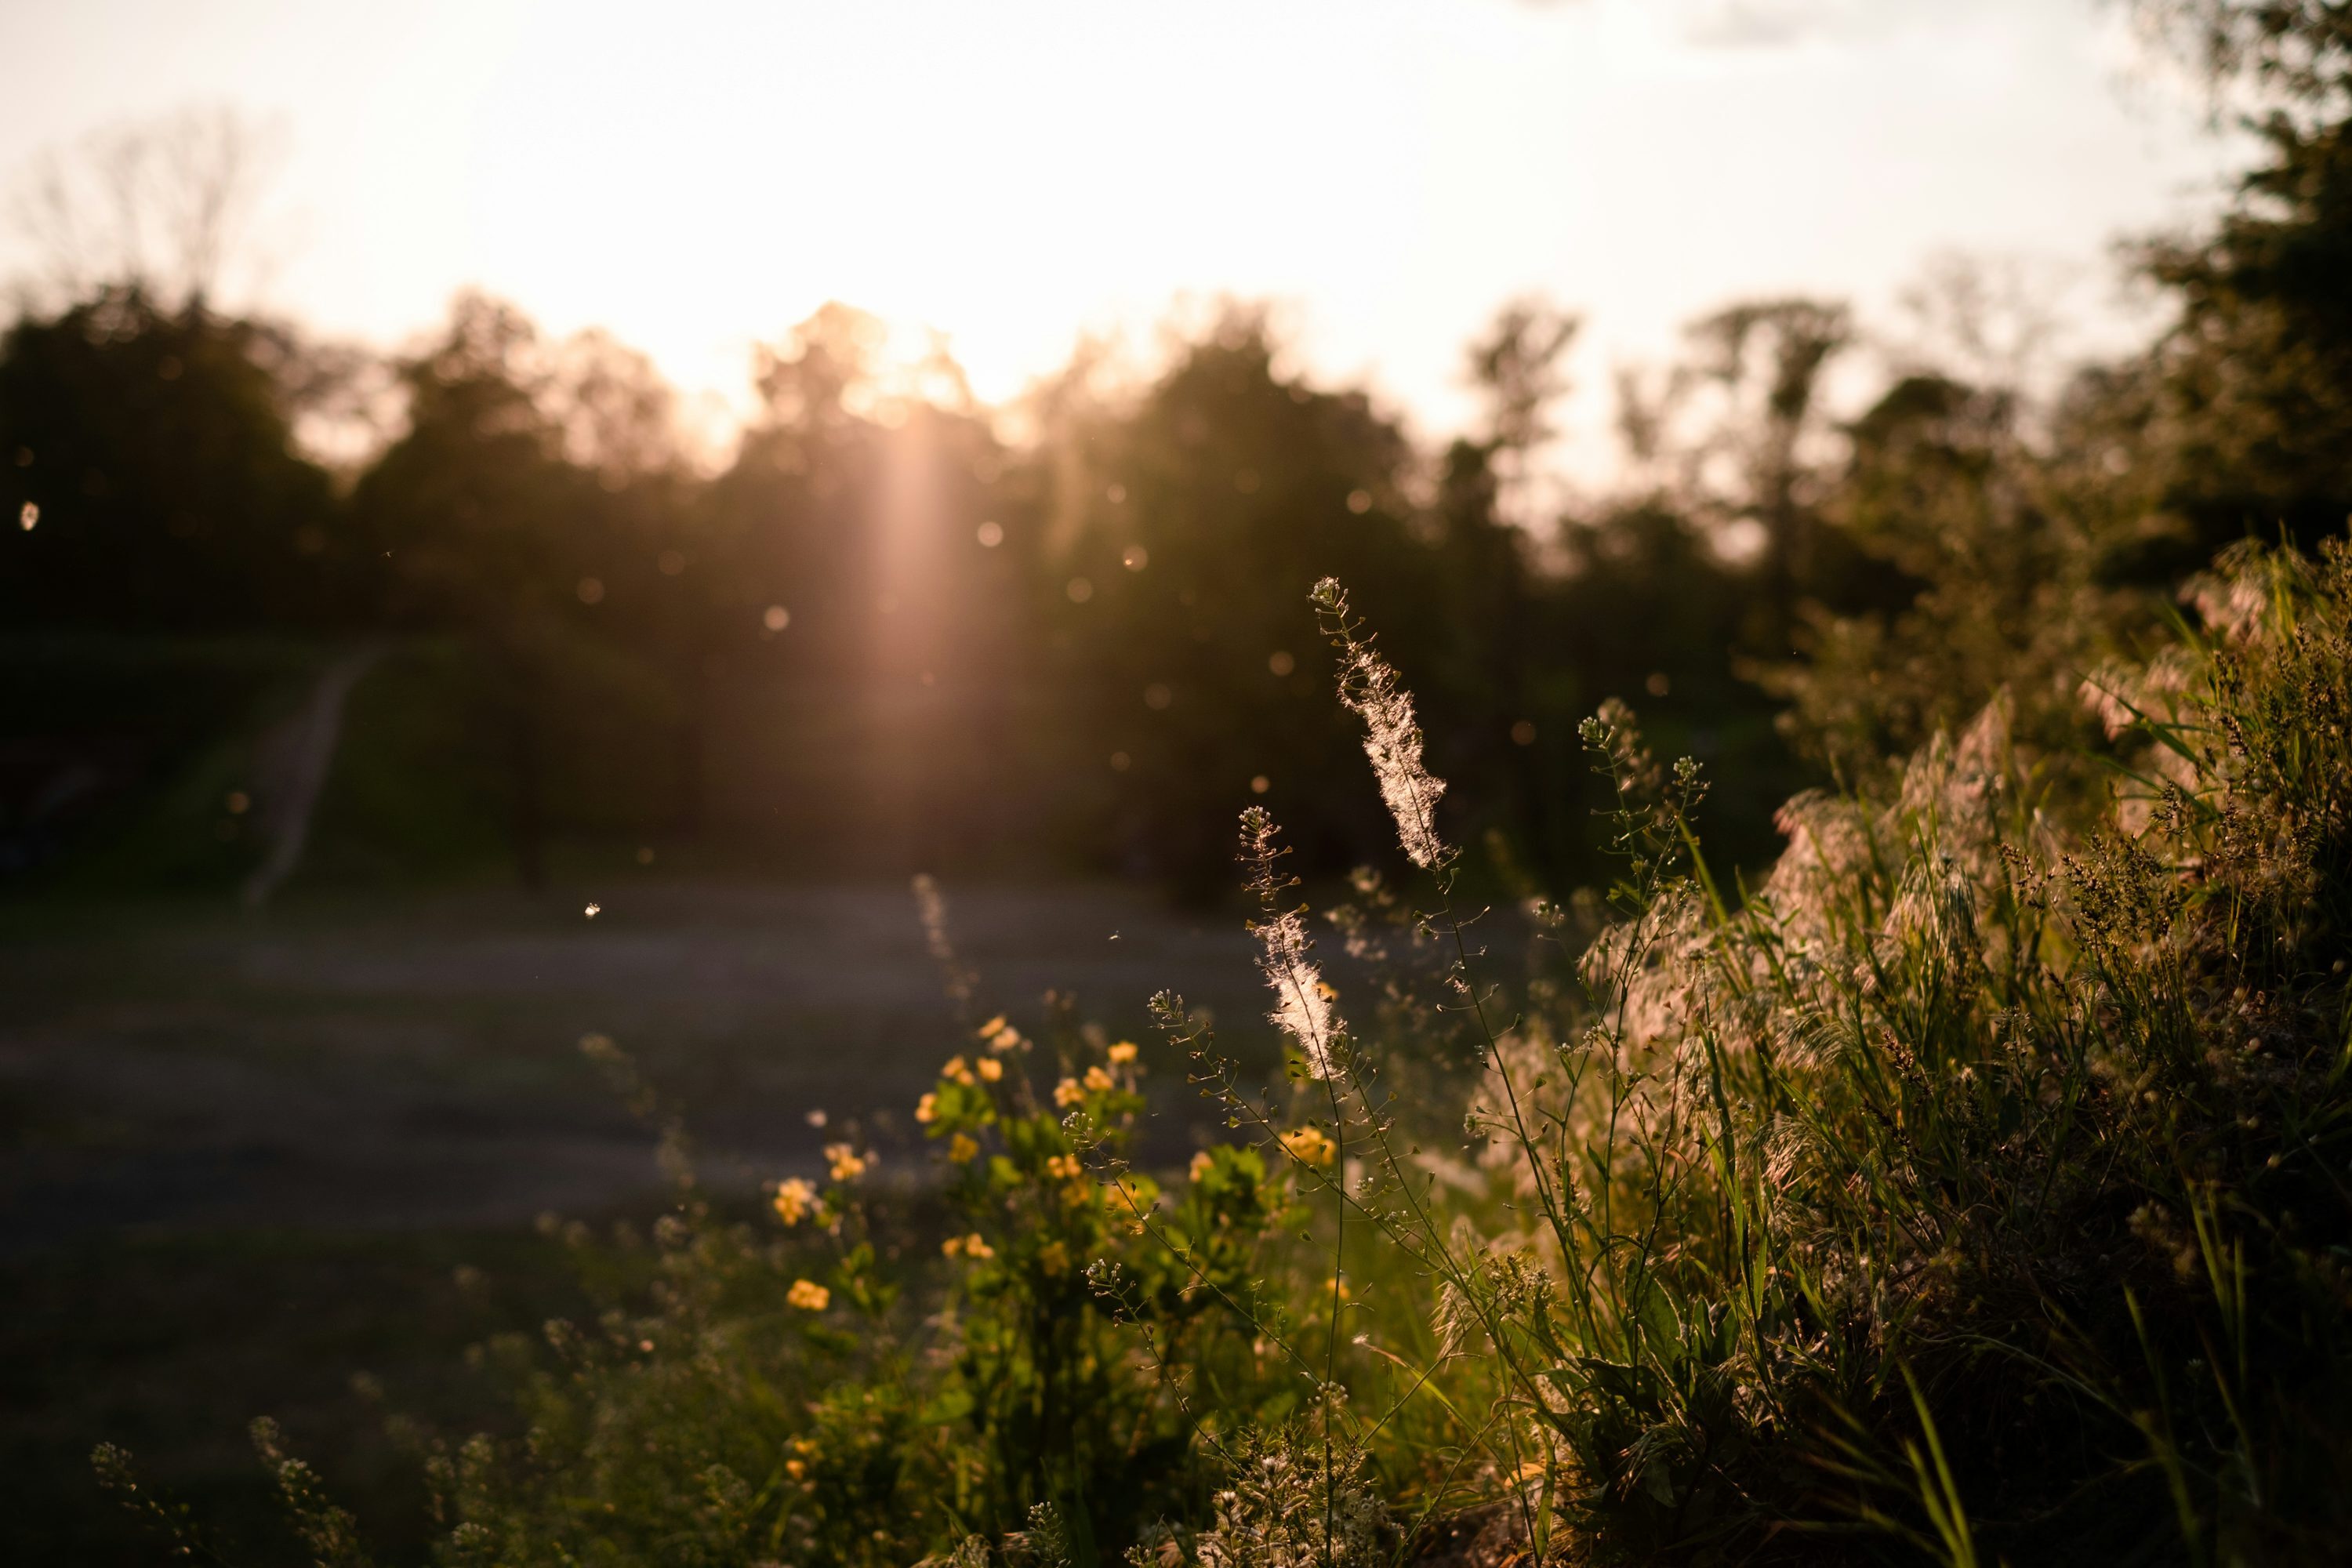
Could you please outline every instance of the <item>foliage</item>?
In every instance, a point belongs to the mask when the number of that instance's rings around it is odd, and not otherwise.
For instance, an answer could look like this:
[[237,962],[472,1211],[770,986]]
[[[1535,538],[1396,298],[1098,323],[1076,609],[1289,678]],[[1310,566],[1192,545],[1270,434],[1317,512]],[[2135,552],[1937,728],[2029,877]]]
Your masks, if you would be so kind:
[[[826,1149],[829,1181],[778,1183],[766,1225],[720,1218],[672,1142],[679,1204],[649,1241],[574,1242],[613,1303],[593,1327],[551,1324],[545,1353],[506,1343],[528,1436],[428,1446],[450,1563],[1017,1560],[1223,1564],[1371,1562],[1465,1517],[1542,1561],[2320,1561],[2344,1530],[2347,1212],[2336,1172],[2352,1151],[2343,940],[2352,910],[2352,546],[2331,541],[2319,559],[2242,547],[2195,586],[2200,626],[2156,659],[2085,683],[2122,746],[2108,798],[2078,815],[2023,763],[1998,702],[1956,740],[1938,735],[1879,790],[1791,800],[1781,861],[1736,904],[1696,854],[1696,765],[1657,765],[1617,706],[1585,729],[1614,795],[1612,911],[1539,905],[1537,939],[1561,956],[1512,975],[1468,940],[1402,689],[1334,584],[1316,591],[1428,908],[1367,890],[1343,931],[1389,920],[1409,941],[1360,1034],[1317,964],[1265,811],[1243,824],[1275,1016],[1293,1042],[1288,1090],[1258,1089],[1171,996],[1158,1010],[1242,1136],[1165,1181],[1133,1163],[1140,1050],[1054,1017],[1049,1075],[1031,1037],[1001,1016],[982,1022],[916,1110],[939,1172],[919,1215],[873,1186],[876,1151],[852,1126]],[[1449,1034],[1475,1054],[1458,1158],[1414,1068]],[[307,1470],[272,1458],[306,1532],[348,1554],[356,1538]],[[589,1042],[644,1113],[657,1104],[609,1041]],[[939,1234],[936,1267],[903,1243]],[[940,936],[954,995],[971,988]]]

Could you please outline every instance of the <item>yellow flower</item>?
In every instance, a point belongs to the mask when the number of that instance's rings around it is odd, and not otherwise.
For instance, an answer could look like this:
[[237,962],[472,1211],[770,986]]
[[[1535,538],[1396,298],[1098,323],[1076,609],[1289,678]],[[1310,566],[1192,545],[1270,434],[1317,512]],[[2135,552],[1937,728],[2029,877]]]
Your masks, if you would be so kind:
[[1046,1173],[1055,1180],[1075,1180],[1082,1173],[1081,1163],[1072,1154],[1057,1154],[1048,1158],[1045,1166]]
[[950,1080],[969,1086],[974,1081],[972,1074],[963,1056],[960,1054],[950,1058],[942,1068],[940,1076]]
[[1285,1149],[1294,1157],[1305,1163],[1317,1167],[1328,1166],[1336,1155],[1336,1144],[1318,1128],[1307,1126],[1282,1135],[1281,1142]]
[[1067,1270],[1068,1256],[1065,1244],[1057,1239],[1045,1245],[1038,1253],[1038,1261],[1043,1271],[1049,1276],[1057,1276]]
[[787,1226],[796,1226],[810,1214],[816,1203],[816,1191],[813,1184],[802,1178],[791,1178],[779,1184],[773,1201],[774,1209],[782,1222]]
[[852,1181],[864,1173],[871,1162],[870,1156],[861,1156],[849,1142],[840,1142],[825,1145],[824,1152],[833,1179],[838,1182]]
[[965,1238],[961,1237],[950,1237],[943,1241],[941,1247],[943,1255],[951,1258],[961,1255],[965,1243]]
[[1018,1031],[1013,1027],[1003,1015],[998,1015],[981,1026],[977,1033],[979,1037],[988,1042],[992,1049],[1001,1053],[1024,1047],[1026,1043]]
[[948,1152],[951,1161],[960,1163],[967,1163],[976,1157],[981,1149],[976,1142],[961,1131],[952,1135]]
[[999,1014],[982,1025],[976,1032],[977,1037],[986,1040],[992,1040],[995,1037],[1008,1028],[1008,1020],[1004,1015]]
[[1122,1040],[1110,1045],[1108,1049],[1108,1059],[1114,1065],[1127,1065],[1136,1062],[1139,1049],[1134,1042]]
[[1115,1081],[1108,1071],[1099,1065],[1088,1067],[1084,1079],[1085,1088],[1095,1092],[1105,1092],[1115,1087]]
[[830,1292],[827,1288],[804,1279],[799,1279],[789,1289],[786,1299],[789,1305],[798,1309],[814,1312],[823,1312],[829,1305]]
[[963,1253],[969,1258],[983,1260],[993,1258],[995,1254],[994,1250],[980,1233],[973,1233],[963,1238]]
[[920,1096],[914,1113],[915,1120],[919,1123],[929,1123],[937,1118],[937,1095],[928,1091]]
[[1075,1079],[1066,1077],[1057,1084],[1054,1092],[1054,1099],[1057,1106],[1069,1107],[1079,1103],[1085,1099],[1085,1092]]
[[1064,1189],[1063,1201],[1066,1205],[1073,1208],[1084,1205],[1092,1197],[1093,1188],[1089,1184],[1081,1181],[1072,1183]]
[[979,1078],[985,1081],[995,1082],[1003,1078],[1004,1069],[1002,1062],[992,1058],[982,1058],[976,1064]]
[[1204,1179],[1214,1168],[1213,1157],[1204,1150],[1196,1152],[1190,1163],[1189,1171],[1190,1180],[1196,1184]]
[[786,1460],[785,1468],[787,1476],[793,1480],[802,1479],[805,1475],[807,1467],[804,1461],[796,1458]]

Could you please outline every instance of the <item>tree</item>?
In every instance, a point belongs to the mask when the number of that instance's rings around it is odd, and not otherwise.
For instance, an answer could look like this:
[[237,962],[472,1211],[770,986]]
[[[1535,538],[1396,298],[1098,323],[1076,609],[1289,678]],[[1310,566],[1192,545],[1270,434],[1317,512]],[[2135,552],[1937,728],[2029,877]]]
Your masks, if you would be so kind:
[[50,149],[38,158],[28,180],[16,192],[15,216],[38,257],[34,276],[19,284],[31,308],[55,310],[108,290],[136,293],[169,314],[215,307],[232,275],[243,270],[248,282],[268,262],[256,231],[259,207],[276,163],[276,141],[234,110],[190,108],[159,119],[119,124],[96,132],[73,150]]
[[0,477],[9,517],[0,603],[14,619],[158,629],[215,629],[265,624],[325,626],[366,609],[370,566],[339,530],[328,476],[295,448],[295,401],[271,365],[300,361],[303,346],[283,329],[214,315],[195,306],[168,310],[136,288],[115,287],[53,316],[24,316],[0,342]]
[[2140,14],[2206,68],[2220,103],[2231,105],[2263,149],[2263,160],[2242,178],[2239,200],[2209,234],[2156,241],[2142,251],[2147,273],[2174,292],[2179,312],[2137,381],[2122,383],[2119,417],[2143,460],[2157,466],[2157,500],[2178,521],[2179,547],[2154,564],[2174,574],[2195,565],[2229,538],[2281,528],[2305,542],[2341,527],[2352,510],[2352,292],[2344,283],[2352,274],[2352,10],[2328,0],[2146,0]]

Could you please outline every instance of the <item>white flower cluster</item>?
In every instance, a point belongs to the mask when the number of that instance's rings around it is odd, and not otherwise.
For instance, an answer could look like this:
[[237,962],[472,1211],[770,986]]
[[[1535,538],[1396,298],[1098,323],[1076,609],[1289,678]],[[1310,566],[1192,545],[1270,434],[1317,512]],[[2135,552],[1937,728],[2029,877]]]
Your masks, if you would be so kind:
[[1260,965],[1278,1001],[1269,1019],[1297,1042],[1311,1072],[1318,1079],[1331,1076],[1335,1039],[1344,1027],[1333,1005],[1334,992],[1326,984],[1309,956],[1310,946],[1302,917],[1296,910],[1260,923],[1257,929],[1265,947]]
[[1434,809],[1447,786],[1427,771],[1423,759],[1423,742],[1410,693],[1400,687],[1396,671],[1368,647],[1353,644],[1347,648],[1340,686],[1342,702],[1366,722],[1365,745],[1385,804],[1395,819],[1403,848],[1414,864],[1427,870],[1448,858],[1434,826]]

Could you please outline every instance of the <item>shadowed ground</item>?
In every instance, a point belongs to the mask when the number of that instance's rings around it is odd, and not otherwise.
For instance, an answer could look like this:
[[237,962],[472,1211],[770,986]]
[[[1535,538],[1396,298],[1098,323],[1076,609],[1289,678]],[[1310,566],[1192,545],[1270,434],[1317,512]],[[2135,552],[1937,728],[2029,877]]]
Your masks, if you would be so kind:
[[[535,900],[491,890],[377,903],[289,899],[260,911],[192,907],[14,911],[0,945],[0,1285],[12,1303],[0,1351],[0,1486],[16,1492],[4,1530],[62,1561],[147,1561],[87,1481],[86,1453],[101,1437],[129,1443],[158,1479],[235,1522],[263,1511],[242,1428],[251,1415],[278,1414],[390,1537],[411,1534],[413,1497],[351,1377],[364,1372],[388,1387],[392,1406],[462,1415],[475,1398],[457,1367],[466,1342],[569,1308],[560,1260],[529,1231],[535,1215],[640,1213],[661,1201],[653,1140],[577,1049],[583,1034],[601,1031],[623,1044],[695,1133],[707,1178],[724,1191],[815,1167],[822,1141],[806,1112],[868,1113],[898,1173],[916,1168],[905,1112],[945,1056],[968,1047],[904,884],[784,888],[647,883]],[[1144,1041],[1162,1110],[1149,1143],[1176,1158],[1207,1121],[1173,1060],[1151,1047],[1144,1002],[1166,985],[1235,1024],[1233,1044],[1264,1041],[1249,942],[1234,918],[1182,916],[1118,888],[948,888],[955,941],[981,980],[975,1005],[1039,1033],[1048,988],[1076,991],[1081,1014]]]

